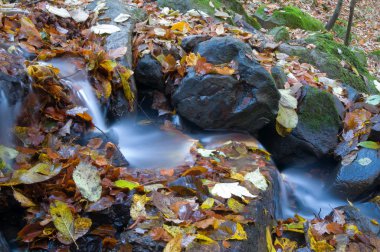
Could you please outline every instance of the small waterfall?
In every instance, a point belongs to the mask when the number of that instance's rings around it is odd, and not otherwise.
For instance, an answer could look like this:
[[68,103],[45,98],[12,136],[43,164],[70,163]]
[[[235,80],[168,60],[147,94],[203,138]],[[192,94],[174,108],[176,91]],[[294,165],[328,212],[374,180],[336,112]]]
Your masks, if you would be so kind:
[[12,144],[12,128],[20,107],[20,103],[17,103],[14,105],[9,104],[8,99],[6,93],[2,90],[0,90],[0,144],[6,145],[9,146]]
[[82,105],[88,108],[89,114],[92,116],[94,125],[105,132],[107,128],[104,114],[101,110],[101,107],[92,87],[85,67],[81,68],[77,66],[82,63],[82,59],[75,57],[61,57],[59,58],[54,58],[47,62],[42,62],[42,64],[50,64],[60,70],[59,76],[64,84],[71,88],[78,98],[78,103],[83,103],[77,105]]
[[289,169],[285,169],[282,173],[281,192],[280,199],[282,210],[282,216],[278,216],[281,218],[286,218],[293,217],[295,213],[307,218],[312,218],[316,215],[323,217],[331,212],[333,208],[345,205],[348,203],[342,199],[340,199],[327,189],[324,183],[324,179],[316,178],[302,169],[296,168],[291,168]]

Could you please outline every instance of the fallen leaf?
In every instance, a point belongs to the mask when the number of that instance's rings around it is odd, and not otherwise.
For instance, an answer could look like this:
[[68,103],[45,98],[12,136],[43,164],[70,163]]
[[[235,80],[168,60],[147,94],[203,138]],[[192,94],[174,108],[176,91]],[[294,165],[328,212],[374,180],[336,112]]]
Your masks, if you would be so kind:
[[131,16],[128,14],[120,13],[114,20],[114,22],[119,23],[121,23],[127,21]]
[[255,171],[248,173],[244,176],[244,178],[245,180],[250,182],[257,188],[263,191],[266,191],[268,187],[268,184],[265,177],[262,175],[258,167]]
[[298,123],[298,116],[295,110],[293,109],[288,108],[284,107],[280,104],[278,114],[276,120],[277,122],[287,129],[292,129],[296,127]]
[[50,214],[52,217],[54,225],[56,228],[66,240],[70,240],[75,243],[74,232],[74,218],[72,213],[70,209],[67,204],[61,201],[55,200],[54,202],[50,204]]
[[297,99],[291,95],[291,90],[289,89],[281,89],[277,90],[279,91],[281,95],[280,102],[281,105],[286,108],[295,109],[297,108],[297,103],[298,105]]
[[80,23],[84,22],[89,18],[89,14],[83,10],[81,9],[76,9],[70,12],[71,16],[74,20],[75,22]]
[[64,8],[59,8],[55,6],[50,5],[46,5],[46,10],[51,13],[57,16],[64,18],[70,18],[71,16],[69,12]]
[[376,150],[380,149],[380,144],[376,142],[370,141],[362,141],[364,142],[360,142],[358,145],[358,146],[363,147],[368,149],[372,149]]
[[181,252],[181,246],[182,238],[183,238],[182,234],[178,234],[178,235],[173,238],[173,239],[168,242],[163,251],[164,252]]
[[118,180],[114,182],[114,186],[118,187],[119,188],[123,188],[121,189],[128,188],[130,190],[132,190],[137,187],[141,185],[140,184],[136,182],[124,180]]
[[73,175],[73,179],[82,196],[92,202],[94,202],[100,199],[102,190],[100,176],[99,176],[97,168],[89,163],[81,162],[77,166],[74,170]]
[[121,29],[117,26],[109,24],[99,24],[95,26],[92,26],[90,30],[93,32],[93,33],[102,35],[103,34],[112,34],[121,31]]
[[241,186],[240,186],[238,182],[234,183],[221,183],[217,184],[211,189],[211,193],[214,195],[227,199],[232,197],[232,195],[233,195],[240,197],[244,197],[242,196],[254,198],[258,196],[256,196],[251,194],[245,187]]
[[203,203],[202,202],[201,209],[206,210],[207,210],[213,207],[215,200],[214,198],[207,198]]
[[13,190],[13,195],[16,200],[20,203],[22,207],[27,207],[25,208],[31,207],[35,207],[36,205],[33,201],[28,198],[21,193],[15,190]]
[[133,220],[137,220],[140,217],[146,217],[147,215],[145,208],[145,204],[151,200],[150,198],[145,195],[141,195],[135,194],[133,196],[133,201],[132,205],[130,209],[130,213],[131,217]]

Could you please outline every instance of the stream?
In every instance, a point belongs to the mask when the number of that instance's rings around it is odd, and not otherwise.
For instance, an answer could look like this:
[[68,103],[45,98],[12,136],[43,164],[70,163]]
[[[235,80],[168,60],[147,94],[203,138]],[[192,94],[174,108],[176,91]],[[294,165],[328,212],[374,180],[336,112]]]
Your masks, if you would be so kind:
[[[103,132],[112,132],[117,135],[120,150],[132,168],[141,169],[152,169],[173,168],[186,162],[195,138],[208,148],[212,148],[214,144],[235,140],[250,144],[254,144],[264,148],[250,135],[240,132],[219,132],[205,131],[188,133],[187,136],[161,129],[154,124],[146,125],[138,124],[139,120],[122,120],[107,126],[104,110],[97,99],[91,86],[90,80],[86,71],[77,66],[78,59],[64,57],[40,64],[50,64],[59,69],[63,84],[69,87],[75,95],[77,105],[86,107],[93,120],[94,124]],[[347,201],[334,195],[329,189],[328,180],[329,173],[322,175],[321,170],[327,171],[326,164],[321,162],[312,173],[304,167],[285,167],[281,169],[282,180],[280,184],[281,189],[279,203],[282,210],[276,218],[285,218],[292,217],[296,214],[309,218],[317,216],[323,217],[331,212],[334,207],[347,205]],[[10,133],[15,119],[15,115],[18,109],[17,105],[11,108],[6,100],[7,95],[0,89],[0,144],[11,145]],[[357,204],[368,216],[378,219],[380,213],[375,213],[367,209],[365,204]],[[147,119],[141,115],[140,119]]]

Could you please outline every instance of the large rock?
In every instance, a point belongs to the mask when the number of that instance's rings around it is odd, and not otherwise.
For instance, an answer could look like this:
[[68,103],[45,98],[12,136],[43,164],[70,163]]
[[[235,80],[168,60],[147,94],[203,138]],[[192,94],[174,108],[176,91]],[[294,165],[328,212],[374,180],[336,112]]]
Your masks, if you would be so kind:
[[251,59],[247,55],[251,55],[251,50],[249,46],[241,41],[231,37],[225,37],[221,38],[215,38],[201,43],[196,47],[195,52],[206,58],[208,62],[215,64],[229,63],[233,60],[237,63],[238,69],[239,79],[232,76],[219,75],[215,74],[198,75],[191,69],[176,91],[173,96],[173,103],[180,115],[202,128],[211,129],[237,129],[255,132],[275,118],[278,108],[279,94],[275,86],[274,81],[270,74],[256,61]]
[[278,165],[288,165],[295,162],[305,162],[306,159],[320,158],[330,153],[338,145],[338,136],[341,126],[341,121],[339,117],[339,112],[333,96],[329,93],[317,89],[306,85],[302,90],[301,100],[300,100],[297,113],[299,117],[299,121],[296,128],[287,137],[282,137],[276,133],[275,126],[270,125],[260,132],[260,140],[269,151]]
[[298,28],[310,31],[315,31],[324,30],[324,26],[322,22],[299,9],[299,8],[292,6],[287,6],[277,10],[273,11],[273,13],[269,14],[265,11],[267,10],[265,5],[258,8],[254,15],[263,27],[269,29],[279,26],[286,26],[294,29]]
[[216,0],[212,1],[214,7],[211,6],[209,0],[180,0],[182,1],[174,0],[157,0],[159,7],[168,7],[182,12],[186,12],[192,9],[200,10],[206,13],[211,16],[214,16],[216,9],[223,9],[227,10],[232,17],[228,22],[234,23],[230,20],[234,20],[238,17],[243,21],[245,25],[259,29],[260,25],[256,19],[252,16],[248,15],[242,4],[237,0]]
[[160,63],[149,54],[145,54],[141,59],[140,58],[135,69],[135,78],[138,85],[139,86],[147,87],[154,90],[163,91],[165,90],[164,81],[164,75],[162,71],[162,67]]
[[380,184],[380,159],[377,151],[369,149],[364,148],[360,149],[355,160],[351,164],[345,165],[341,165],[338,168],[333,187],[344,196],[349,198],[354,199],[361,195],[368,192],[376,187]]
[[[368,93],[378,93],[374,83],[375,78],[369,73],[365,65],[355,56],[355,52],[342,44],[336,42],[327,34],[314,34],[306,39],[305,41],[292,41],[292,45],[284,43],[279,46],[278,50],[283,53],[293,56],[297,56],[300,58],[300,62],[305,62],[316,66],[321,72],[325,72],[329,78],[339,80],[361,92]],[[313,44],[317,46],[313,49],[307,49],[304,45],[306,44]]]
[[[107,7],[104,13],[99,16],[99,20],[106,20],[106,23],[118,26],[121,30],[106,37],[105,48],[107,51],[123,47],[127,47],[127,52],[124,57],[118,59],[121,64],[127,68],[132,69],[132,44],[133,32],[136,22],[144,21],[146,14],[141,8],[137,8],[135,5],[127,4],[120,0],[106,0],[105,2]],[[111,119],[115,119],[125,117],[129,115],[131,111],[136,111],[137,103],[130,107],[129,103],[125,97],[123,89],[119,89],[113,93],[110,99],[110,105],[107,112],[107,116]],[[127,21],[121,23],[117,23],[113,21],[119,14],[127,14],[131,16]],[[133,75],[129,81],[133,93],[137,98],[137,91]],[[97,2],[94,2],[87,7],[90,9],[94,9]]]

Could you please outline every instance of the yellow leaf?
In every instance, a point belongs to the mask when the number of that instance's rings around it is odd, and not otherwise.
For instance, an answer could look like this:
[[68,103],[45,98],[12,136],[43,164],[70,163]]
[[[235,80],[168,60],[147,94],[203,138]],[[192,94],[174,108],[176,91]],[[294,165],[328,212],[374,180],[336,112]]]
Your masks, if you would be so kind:
[[133,202],[130,210],[130,214],[133,220],[137,220],[139,216],[147,216],[147,214],[145,208],[146,203],[150,201],[150,198],[145,195],[140,195],[137,194],[133,195]]
[[269,226],[267,226],[266,229],[266,238],[267,248],[268,252],[276,252],[276,250],[273,245],[272,237]]
[[183,33],[186,33],[191,30],[191,29],[190,25],[186,22],[184,21],[180,21],[182,22],[178,22],[174,24],[173,23],[171,30],[175,31],[179,31]]
[[206,244],[216,243],[217,242],[212,239],[204,235],[200,234],[196,234],[196,239],[200,240],[204,242]]
[[277,247],[281,247],[282,251],[294,251],[296,250],[298,246],[297,242],[291,240],[286,238],[276,238],[274,245]]
[[293,129],[289,128],[286,128],[281,125],[277,120],[276,123],[276,130],[279,135],[283,137],[285,137],[291,133]]
[[233,212],[238,213],[243,212],[245,206],[246,205],[242,204],[233,198],[229,198],[231,199],[228,199],[227,204],[228,206]]
[[70,241],[75,242],[74,235],[74,218],[72,213],[70,209],[67,205],[66,203],[56,200],[50,205],[50,214],[52,217],[54,225],[58,231],[59,231],[63,238]]
[[238,240],[247,240],[247,235],[243,227],[240,223],[236,223],[236,231],[234,235],[229,238],[229,239]]
[[231,75],[235,73],[235,70],[233,68],[227,67],[221,67],[215,66],[213,70],[214,73],[222,75]]
[[97,168],[89,163],[85,162],[80,162],[76,167],[73,173],[73,179],[82,196],[91,202],[95,202],[99,200],[102,192],[101,181]]
[[131,190],[132,190],[137,187],[141,185],[139,183],[125,180],[118,180],[114,182],[114,185],[119,188],[127,188]]
[[230,178],[240,181],[244,181],[244,176],[242,174],[234,172],[231,172]]
[[126,98],[129,103],[131,112],[133,111],[134,107],[134,103],[135,99],[134,94],[132,90],[128,81],[131,76],[133,75],[133,71],[124,67],[121,67],[119,70],[120,80],[121,78],[121,83],[123,88],[124,94]]
[[193,67],[197,65],[197,62],[200,57],[200,56],[198,53],[197,55],[193,53],[190,53],[190,54],[186,56],[185,61],[186,61],[186,65],[190,67]]
[[164,252],[181,252],[181,246],[182,238],[182,234],[179,234],[176,236],[168,242],[163,251]]
[[201,209],[206,210],[212,208],[214,204],[215,200],[214,198],[208,198],[202,203],[201,208]]
[[19,192],[15,190],[13,190],[13,194],[15,199],[20,203],[22,207],[32,207],[36,206],[35,203],[34,203],[28,198]]

